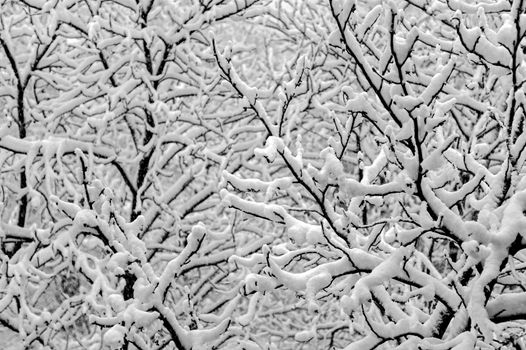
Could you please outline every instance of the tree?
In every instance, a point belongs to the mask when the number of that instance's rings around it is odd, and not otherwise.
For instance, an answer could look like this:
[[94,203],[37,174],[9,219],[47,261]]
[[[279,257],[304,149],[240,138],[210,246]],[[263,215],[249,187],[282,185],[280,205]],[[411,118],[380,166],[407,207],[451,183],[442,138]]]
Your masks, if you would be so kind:
[[[213,312],[227,296],[216,296],[230,274],[225,259],[235,251],[229,234],[206,234],[207,230],[225,230],[226,224],[221,216],[216,216],[218,174],[223,168],[235,173],[237,160],[225,161],[230,148],[227,137],[228,125],[235,122],[244,111],[228,102],[231,94],[219,84],[220,80],[210,49],[213,32],[232,17],[239,22],[259,11],[254,1],[171,2],[167,1],[8,1],[2,3],[1,16],[2,105],[6,117],[1,121],[2,175],[2,258],[0,323],[15,334],[25,347],[82,348],[116,347],[149,349],[159,347],[186,349],[217,338],[229,324],[229,320],[203,323],[196,314]],[[248,254],[261,246],[246,247]]]
[[0,19],[1,102],[5,116],[0,125],[2,211],[1,226],[0,323],[26,347],[77,348],[273,349],[278,348],[464,348],[509,346],[524,347],[524,268],[526,189],[522,168],[524,161],[524,45],[526,6],[521,0],[512,2],[430,1],[406,0],[398,2],[340,1],[307,2],[285,1],[53,1],[25,0],[2,3]]
[[[226,79],[248,102],[267,132],[266,145],[254,153],[268,163],[255,175],[227,174],[222,197],[229,206],[271,224],[276,240],[249,259],[231,258],[252,272],[244,278],[253,300],[276,312],[288,312],[270,332],[288,347],[290,342],[307,342],[317,348],[427,348],[523,346],[524,324],[524,279],[522,269],[524,243],[525,190],[523,177],[524,151],[524,62],[525,4],[521,1],[492,3],[403,1],[398,3],[331,1],[332,31],[326,38],[326,57],[314,54],[298,62],[297,77],[269,99],[283,101],[281,111],[268,113],[257,95],[236,76],[226,60],[217,55]],[[263,294],[272,293],[282,308],[274,308],[260,300]],[[300,110],[288,110],[290,100],[299,101]],[[283,297],[283,289],[302,297]],[[291,299],[298,303],[291,308]]]

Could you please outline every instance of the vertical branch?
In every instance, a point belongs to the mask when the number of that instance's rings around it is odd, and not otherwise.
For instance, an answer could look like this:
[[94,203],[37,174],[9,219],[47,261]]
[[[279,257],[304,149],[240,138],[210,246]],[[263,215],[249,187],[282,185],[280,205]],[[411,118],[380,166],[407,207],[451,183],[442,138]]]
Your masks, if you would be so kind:
[[[143,186],[148,170],[150,160],[153,154],[153,148],[151,148],[145,152],[140,161],[137,173],[136,184],[137,192],[132,194],[132,205],[131,220],[134,220],[141,214],[142,210],[136,207],[141,193],[141,187]],[[155,122],[152,113],[148,109],[144,108],[144,112],[146,116],[145,132],[142,144],[144,146],[148,145],[153,138],[153,134],[152,130],[155,126]],[[145,40],[143,38],[142,44],[147,71],[152,76],[154,75],[152,58],[150,50]],[[140,25],[142,29],[146,29],[148,18],[148,14],[152,7],[153,3],[152,1],[147,9],[141,9],[139,17]],[[153,98],[150,93],[148,99],[149,103],[154,103]]]
[[[24,107],[24,88],[15,59],[6,42],[0,36],[0,43],[7,57],[16,79],[17,97],[16,95],[17,109],[17,121],[19,136],[20,139],[25,139],[27,135]],[[20,189],[23,193],[21,197],[20,196],[17,224],[21,227],[25,226],[28,201],[27,193],[25,193],[27,186],[26,168],[24,167],[20,172]]]

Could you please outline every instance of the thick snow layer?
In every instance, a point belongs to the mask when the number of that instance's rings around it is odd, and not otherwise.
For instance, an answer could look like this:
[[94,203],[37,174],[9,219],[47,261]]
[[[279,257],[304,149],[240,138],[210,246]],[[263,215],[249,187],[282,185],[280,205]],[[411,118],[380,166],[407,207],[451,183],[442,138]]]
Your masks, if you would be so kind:
[[104,341],[105,346],[109,347],[111,349],[119,349],[124,343],[124,338],[126,334],[126,329],[124,326],[120,325],[117,324],[110,328],[104,335],[103,341]]

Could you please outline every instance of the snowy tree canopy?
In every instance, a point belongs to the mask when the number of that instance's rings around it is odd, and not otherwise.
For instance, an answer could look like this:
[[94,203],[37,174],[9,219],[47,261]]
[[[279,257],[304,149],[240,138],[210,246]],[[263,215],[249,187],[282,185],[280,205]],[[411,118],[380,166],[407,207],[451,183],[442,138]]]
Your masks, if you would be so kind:
[[15,349],[360,349],[526,349],[526,149],[526,0],[327,0],[311,1],[289,0],[8,0],[0,2],[0,287],[0,346]]

